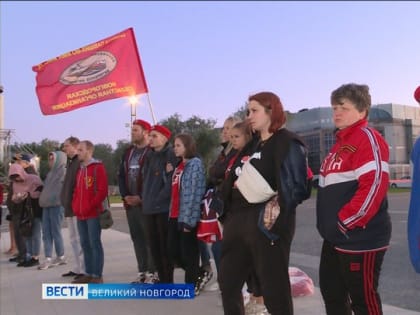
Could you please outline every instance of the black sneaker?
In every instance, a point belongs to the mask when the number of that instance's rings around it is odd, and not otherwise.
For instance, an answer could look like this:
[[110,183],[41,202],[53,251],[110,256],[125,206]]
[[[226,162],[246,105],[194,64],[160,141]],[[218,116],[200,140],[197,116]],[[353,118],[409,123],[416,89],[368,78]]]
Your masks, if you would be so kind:
[[19,267],[24,267],[27,262],[30,262],[28,261],[22,260],[18,262],[16,266]]
[[23,266],[26,267],[30,267],[39,265],[39,260],[34,258],[29,259],[31,260],[25,262]]
[[200,289],[201,285],[200,278],[196,283],[194,289],[195,296],[198,296],[200,294],[201,288]]
[[199,275],[197,283],[199,284],[199,289],[200,291],[203,290],[203,289],[208,282],[212,279],[213,273],[212,271],[202,270],[201,270]]
[[81,273],[80,274],[76,274],[76,276],[74,276],[74,280],[77,280],[85,276],[85,274]]
[[13,256],[15,257],[11,257],[9,260],[9,262],[18,262],[19,258],[20,260],[19,256]]

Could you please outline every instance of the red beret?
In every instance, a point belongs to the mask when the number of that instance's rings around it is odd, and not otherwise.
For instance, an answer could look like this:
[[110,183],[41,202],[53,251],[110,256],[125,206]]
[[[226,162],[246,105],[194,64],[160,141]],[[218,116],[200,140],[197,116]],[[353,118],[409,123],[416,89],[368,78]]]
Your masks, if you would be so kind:
[[416,101],[420,104],[420,86],[418,86],[414,93],[414,97]]
[[133,125],[137,125],[141,126],[144,130],[149,131],[151,130],[151,125],[146,121],[139,119],[133,121]]
[[169,140],[171,136],[171,132],[167,127],[160,125],[154,125],[151,130],[152,131],[156,131],[162,134]]

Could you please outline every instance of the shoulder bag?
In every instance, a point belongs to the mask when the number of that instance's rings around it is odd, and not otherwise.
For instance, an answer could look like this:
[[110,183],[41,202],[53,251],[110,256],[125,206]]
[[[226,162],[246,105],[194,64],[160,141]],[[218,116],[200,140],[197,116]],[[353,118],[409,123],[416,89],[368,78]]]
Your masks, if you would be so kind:
[[[103,210],[101,213],[99,209],[97,209],[101,228],[103,229],[107,229],[113,226],[113,221],[112,214],[110,210],[110,205],[108,196],[102,201]],[[97,191],[96,178],[96,166],[95,164],[94,173],[94,189],[95,195]]]

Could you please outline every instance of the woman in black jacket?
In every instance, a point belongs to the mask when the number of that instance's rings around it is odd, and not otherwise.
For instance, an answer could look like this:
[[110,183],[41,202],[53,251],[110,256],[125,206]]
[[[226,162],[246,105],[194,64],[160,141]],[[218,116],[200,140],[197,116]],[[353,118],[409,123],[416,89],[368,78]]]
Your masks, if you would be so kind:
[[[284,163],[287,159],[292,143],[300,143],[298,136],[284,128],[286,118],[282,105],[278,96],[270,92],[262,92],[249,97],[248,112],[248,120],[257,136],[243,151],[249,153],[237,159],[232,168],[223,186],[225,203],[224,228],[219,282],[222,294],[224,313],[229,315],[244,314],[244,307],[241,289],[251,271],[255,270],[261,284],[263,297],[269,313],[273,315],[281,314],[286,315],[293,314],[293,308],[288,270],[290,249],[295,229],[295,209],[298,202],[290,202],[291,188],[288,184],[289,180],[288,176],[293,175],[300,183],[306,183],[307,177],[307,162],[304,151],[293,162],[288,173],[284,171]],[[270,232],[277,237],[270,238],[264,233],[259,225],[260,214],[265,208],[267,201],[273,197],[277,199],[280,212]],[[258,176],[247,177],[250,169]],[[239,178],[241,183],[241,189],[237,188]],[[265,186],[265,190],[260,189]]]

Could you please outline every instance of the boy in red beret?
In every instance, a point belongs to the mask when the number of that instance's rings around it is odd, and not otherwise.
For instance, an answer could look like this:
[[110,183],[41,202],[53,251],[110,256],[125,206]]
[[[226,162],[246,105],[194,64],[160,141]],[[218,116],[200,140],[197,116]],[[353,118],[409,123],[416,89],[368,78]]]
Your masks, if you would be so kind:
[[167,247],[168,231],[168,218],[172,184],[172,176],[176,163],[176,158],[172,146],[169,142],[171,136],[171,132],[167,127],[160,125],[154,125],[150,132],[150,141],[151,153],[145,159],[143,171],[143,187],[142,191],[143,203],[143,208],[146,230],[146,237],[150,246],[153,259],[158,275],[159,281],[156,276],[156,282],[167,283],[173,283],[173,272],[174,268],[169,256]]

